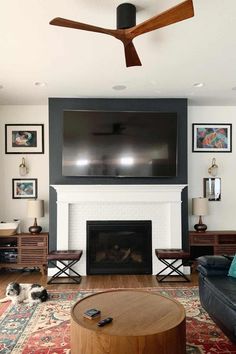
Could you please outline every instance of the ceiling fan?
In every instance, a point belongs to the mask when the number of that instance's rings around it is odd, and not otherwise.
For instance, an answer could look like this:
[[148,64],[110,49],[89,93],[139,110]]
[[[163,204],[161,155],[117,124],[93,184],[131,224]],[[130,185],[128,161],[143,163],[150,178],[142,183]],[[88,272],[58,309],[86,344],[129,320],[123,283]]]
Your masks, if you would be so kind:
[[172,24],[189,18],[194,16],[193,4],[192,0],[187,0],[183,2],[137,25],[136,24],[136,9],[134,5],[129,3],[120,4],[117,8],[117,29],[109,29],[95,26],[62,18],[58,17],[50,21],[51,25],[66,27],[82,30],[90,31],[110,35],[122,41],[125,51],[126,65],[127,67],[134,66],[140,66],[142,65],[133,43],[134,38],[140,35]]

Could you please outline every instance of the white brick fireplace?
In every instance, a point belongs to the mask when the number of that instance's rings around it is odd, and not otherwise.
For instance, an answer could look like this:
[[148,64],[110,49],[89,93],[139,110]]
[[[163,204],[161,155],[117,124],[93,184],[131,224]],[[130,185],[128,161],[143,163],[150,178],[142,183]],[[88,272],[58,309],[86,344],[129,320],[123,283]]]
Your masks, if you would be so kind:
[[181,192],[186,185],[51,185],[57,192],[57,250],[75,249],[79,249],[83,250],[83,255],[76,268],[81,275],[86,275],[86,221],[113,220],[152,220],[152,248],[153,274],[156,274],[159,269],[160,265],[155,256],[155,248],[182,248],[181,219]]

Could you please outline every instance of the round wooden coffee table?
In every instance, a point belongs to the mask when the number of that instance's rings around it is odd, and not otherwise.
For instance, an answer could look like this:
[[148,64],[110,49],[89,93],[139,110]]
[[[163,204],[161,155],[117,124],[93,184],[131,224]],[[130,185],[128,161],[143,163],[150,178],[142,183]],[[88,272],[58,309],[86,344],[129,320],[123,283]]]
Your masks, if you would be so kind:
[[[186,336],[185,311],[183,305],[177,301],[160,295],[151,291],[127,290],[113,290],[93,294],[77,302],[73,307],[71,311],[71,354],[78,354],[164,354],[182,354],[186,353]],[[93,320],[87,319],[83,317],[83,313],[90,308],[95,308],[101,310],[101,317]],[[98,320],[112,316],[113,322],[103,327],[97,327]]]

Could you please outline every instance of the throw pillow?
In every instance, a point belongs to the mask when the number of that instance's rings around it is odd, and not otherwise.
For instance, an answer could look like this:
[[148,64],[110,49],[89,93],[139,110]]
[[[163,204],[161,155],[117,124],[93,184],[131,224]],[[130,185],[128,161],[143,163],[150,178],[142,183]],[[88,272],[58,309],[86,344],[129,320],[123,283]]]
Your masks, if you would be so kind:
[[230,276],[236,278],[236,255],[235,255],[232,261],[231,265],[229,269],[228,276]]

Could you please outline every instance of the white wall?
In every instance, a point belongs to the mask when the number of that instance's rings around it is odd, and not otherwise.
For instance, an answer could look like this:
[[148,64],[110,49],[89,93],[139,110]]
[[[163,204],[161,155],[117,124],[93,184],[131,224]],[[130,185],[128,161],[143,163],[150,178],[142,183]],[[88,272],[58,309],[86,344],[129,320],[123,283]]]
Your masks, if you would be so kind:
[[[29,173],[24,177],[27,178],[38,178],[38,199],[43,199],[45,202],[45,217],[38,220],[38,224],[43,227],[43,231],[48,231],[49,226],[48,210],[49,188],[49,177],[48,130],[48,106],[9,106],[0,106],[0,183],[0,221],[11,221],[14,219],[21,219],[21,231],[27,231],[29,226],[33,224],[33,220],[26,217],[26,199],[12,199],[12,178],[25,178],[19,175],[19,167],[22,157],[24,157],[29,168]],[[5,124],[44,124],[44,154],[5,154]]]
[[[204,106],[190,106],[188,112],[188,126],[189,124],[188,138],[189,152],[188,150],[189,190],[189,223],[190,229],[193,229],[193,225],[197,222],[197,218],[191,215],[191,197],[203,196],[203,178],[208,176],[207,170],[214,156],[219,167],[219,176],[222,180],[222,200],[219,202],[209,202],[210,214],[202,219],[208,226],[208,230],[228,230],[232,229],[236,230],[236,181],[236,123],[236,107]],[[39,224],[43,226],[43,230],[48,231],[48,202],[49,190],[48,133],[48,106],[19,106],[0,106],[0,196],[0,221],[5,220],[11,220],[15,218],[21,219],[23,231],[27,231],[28,227],[33,221],[26,218],[26,201],[12,199],[12,178],[20,178],[18,168],[22,157],[25,157],[30,169],[29,173],[26,178],[38,178],[38,198],[45,200],[46,212],[45,217],[39,220]],[[233,136],[232,140],[233,148],[232,153],[192,153],[192,123],[233,123]],[[16,124],[28,124],[33,123],[44,124],[45,132],[44,140],[45,142],[45,154],[12,154],[5,154],[5,124]]]
[[[191,198],[196,197],[203,196],[203,177],[209,177],[208,168],[211,164],[212,158],[216,158],[216,162],[219,167],[218,173],[218,177],[221,177],[222,189],[221,201],[213,201],[209,202],[209,214],[203,218],[203,222],[208,226],[208,230],[236,230],[236,123],[236,107],[228,107],[214,106],[202,107],[198,106],[192,107],[190,106],[188,110],[188,164],[189,188],[189,225],[190,229],[193,229],[193,225],[198,222],[198,217],[191,215]],[[232,123],[232,153],[202,153],[192,152],[192,123]]]

